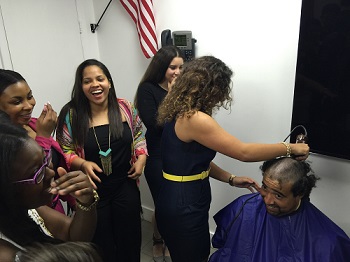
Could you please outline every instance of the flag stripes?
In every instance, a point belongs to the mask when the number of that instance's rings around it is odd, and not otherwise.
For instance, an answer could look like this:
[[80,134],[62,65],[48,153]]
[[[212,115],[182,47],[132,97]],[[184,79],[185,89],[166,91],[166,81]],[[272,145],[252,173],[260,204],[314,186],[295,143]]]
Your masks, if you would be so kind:
[[155,21],[153,11],[153,4],[152,0],[120,0],[121,3],[133,20],[136,26],[140,44],[142,51],[146,58],[150,58],[157,52],[158,48],[156,32],[155,27]]

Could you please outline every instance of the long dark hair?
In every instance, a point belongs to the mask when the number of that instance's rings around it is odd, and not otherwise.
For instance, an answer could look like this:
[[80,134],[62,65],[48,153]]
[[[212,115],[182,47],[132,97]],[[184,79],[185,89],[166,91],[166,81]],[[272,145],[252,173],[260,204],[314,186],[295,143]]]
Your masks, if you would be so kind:
[[52,238],[43,233],[40,228],[28,215],[28,210],[22,207],[18,203],[11,177],[13,173],[14,166],[17,162],[17,156],[26,144],[30,138],[27,132],[24,128],[12,124],[10,119],[6,113],[0,111],[0,232],[13,241],[22,246],[27,245],[35,241],[40,242],[57,243],[61,241]]
[[122,136],[123,128],[121,114],[112,77],[109,71],[105,65],[99,61],[94,59],[88,59],[79,65],[76,71],[75,77],[75,81],[71,95],[71,99],[61,110],[59,116],[57,128],[57,136],[63,136],[63,127],[66,116],[69,114],[71,119],[72,135],[73,141],[75,145],[83,146],[87,136],[89,127],[89,121],[92,116],[89,101],[82,90],[83,72],[86,67],[91,66],[96,66],[100,68],[109,80],[111,87],[109,90],[108,99],[108,116],[112,138],[119,138]]
[[185,59],[183,53],[179,48],[175,46],[169,45],[170,46],[165,46],[159,49],[152,59],[145,72],[138,86],[137,93],[136,91],[134,102],[135,107],[137,108],[137,101],[138,91],[141,85],[146,82],[149,82],[156,85],[164,80],[165,74],[170,64],[174,58],[179,57]]
[[17,72],[10,70],[0,69],[0,96],[6,88],[11,85],[21,81],[26,81],[23,77],[22,75],[21,75]]

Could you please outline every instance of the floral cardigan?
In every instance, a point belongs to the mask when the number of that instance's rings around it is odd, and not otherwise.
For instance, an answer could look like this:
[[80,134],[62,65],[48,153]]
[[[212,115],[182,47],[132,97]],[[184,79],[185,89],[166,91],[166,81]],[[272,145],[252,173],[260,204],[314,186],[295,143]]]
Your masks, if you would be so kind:
[[[130,163],[132,164],[137,161],[138,156],[144,154],[148,155],[147,147],[143,127],[141,120],[138,115],[136,108],[128,101],[124,99],[118,99],[119,106],[122,112],[126,116],[126,120],[132,132],[133,143],[131,145],[132,153]],[[78,157],[85,159],[84,148],[80,146],[76,146],[73,142],[71,126],[71,115],[68,113],[65,118],[65,123],[63,127],[62,137],[57,137],[57,140],[61,146],[68,162],[70,166],[74,159]]]

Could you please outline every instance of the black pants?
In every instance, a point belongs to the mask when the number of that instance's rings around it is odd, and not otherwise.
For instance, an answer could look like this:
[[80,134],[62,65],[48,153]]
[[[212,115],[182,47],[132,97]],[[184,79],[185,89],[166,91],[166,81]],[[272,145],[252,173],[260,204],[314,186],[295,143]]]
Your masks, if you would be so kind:
[[176,182],[165,180],[164,179],[156,203],[156,217],[159,231],[168,246],[171,256],[173,262],[201,262],[208,259],[210,252],[210,239],[208,219],[208,215],[211,199],[211,194],[209,180],[208,179],[189,182]]
[[148,156],[144,172],[146,180],[152,195],[153,201],[156,201],[157,198],[161,187],[161,183],[163,178],[162,167],[162,163],[160,157],[156,157]]
[[141,218],[140,213],[141,209],[140,192],[135,180],[130,179],[126,179],[116,183],[99,186],[98,192],[100,196],[100,200],[97,207],[97,216],[98,214],[97,226],[93,242],[98,246],[102,253],[103,261],[108,262],[140,262],[141,236]]

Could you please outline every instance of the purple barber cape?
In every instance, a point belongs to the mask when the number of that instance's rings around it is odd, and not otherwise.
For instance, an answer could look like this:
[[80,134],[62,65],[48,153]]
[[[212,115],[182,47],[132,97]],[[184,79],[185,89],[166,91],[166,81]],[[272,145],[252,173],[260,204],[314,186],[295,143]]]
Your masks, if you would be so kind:
[[217,228],[212,240],[213,246],[219,249],[210,256],[210,262],[272,262],[276,261],[281,262],[293,261],[304,262],[350,262],[350,240],[343,230],[339,227],[311,203],[307,200],[303,200],[298,210],[288,215],[278,217],[270,215],[266,210],[262,197],[259,193],[255,193],[242,196],[238,198],[217,213],[214,218]]

